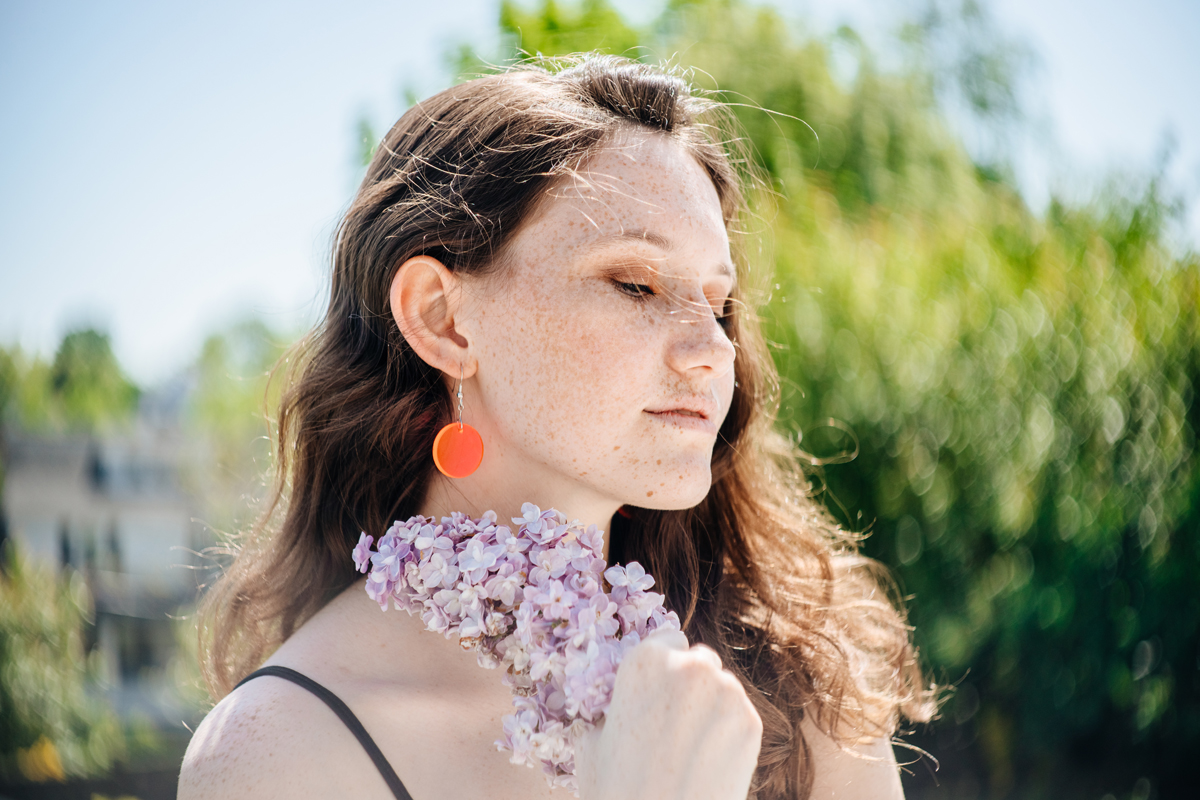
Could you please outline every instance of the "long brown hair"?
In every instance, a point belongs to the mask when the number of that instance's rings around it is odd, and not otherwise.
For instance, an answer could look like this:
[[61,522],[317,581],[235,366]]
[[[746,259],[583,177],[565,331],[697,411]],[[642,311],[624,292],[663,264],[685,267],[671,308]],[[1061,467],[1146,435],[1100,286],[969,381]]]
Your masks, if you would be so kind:
[[[360,531],[377,532],[418,512],[431,476],[431,441],[452,412],[441,375],[410,350],[389,313],[388,288],[398,266],[415,255],[431,254],[456,272],[503,271],[506,243],[553,183],[624,128],[639,127],[670,136],[694,156],[714,181],[731,232],[745,213],[744,174],[728,150],[729,115],[719,103],[693,93],[685,81],[655,67],[614,57],[587,56],[558,71],[533,65],[469,81],[413,106],[382,142],[336,236],[330,303],[324,320],[292,350],[277,422],[277,486],[271,508],[202,602],[201,633],[204,673],[214,699],[222,697],[319,608],[357,579],[349,553]],[[807,797],[813,777],[799,723],[805,713],[837,740],[892,735],[901,718],[927,720],[933,707],[904,619],[881,567],[858,555],[856,537],[840,529],[815,501],[788,441],[773,429],[778,380],[752,309],[735,297],[736,310],[727,330],[738,351],[733,402],[713,452],[713,487],[700,505],[684,511],[633,509],[609,531],[611,560],[642,562],[681,617],[690,640],[709,644],[743,681],[763,720],[764,734],[755,790],[759,798]]]

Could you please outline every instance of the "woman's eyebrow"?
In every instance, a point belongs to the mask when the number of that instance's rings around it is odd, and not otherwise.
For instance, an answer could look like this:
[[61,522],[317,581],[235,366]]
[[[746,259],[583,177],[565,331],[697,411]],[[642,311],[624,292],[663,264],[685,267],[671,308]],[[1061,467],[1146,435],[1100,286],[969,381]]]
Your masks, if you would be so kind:
[[[663,251],[670,251],[673,246],[670,239],[654,231],[643,229],[630,229],[604,235],[591,242],[586,248],[589,253],[597,251],[613,245],[628,242],[638,242],[647,243]],[[737,281],[736,271],[731,264],[721,261],[715,265],[720,276],[728,278],[735,285]]]
[[605,235],[596,239],[588,246],[588,250],[597,250],[615,244],[632,241],[648,243],[662,250],[670,250],[672,245],[669,239],[653,231],[642,229],[633,229]]

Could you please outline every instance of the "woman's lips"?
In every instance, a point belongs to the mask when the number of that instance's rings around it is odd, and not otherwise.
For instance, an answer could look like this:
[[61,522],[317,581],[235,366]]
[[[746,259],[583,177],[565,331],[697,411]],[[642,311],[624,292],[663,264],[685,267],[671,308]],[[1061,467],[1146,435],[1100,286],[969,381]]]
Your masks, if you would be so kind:
[[693,430],[715,436],[717,432],[717,427],[713,421],[696,412],[683,409],[670,409],[662,411],[646,411],[646,413],[670,425],[687,430]]

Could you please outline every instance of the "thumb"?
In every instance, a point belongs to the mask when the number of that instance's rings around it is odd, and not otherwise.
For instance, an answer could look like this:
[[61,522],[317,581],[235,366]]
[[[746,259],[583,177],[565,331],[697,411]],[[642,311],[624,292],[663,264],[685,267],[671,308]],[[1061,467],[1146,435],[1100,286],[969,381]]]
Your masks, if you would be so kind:
[[596,724],[587,726],[586,730],[578,736],[575,742],[575,773],[581,796],[588,796],[592,793],[583,788],[595,786],[597,777],[597,764],[601,742],[601,737],[605,724],[603,719]]

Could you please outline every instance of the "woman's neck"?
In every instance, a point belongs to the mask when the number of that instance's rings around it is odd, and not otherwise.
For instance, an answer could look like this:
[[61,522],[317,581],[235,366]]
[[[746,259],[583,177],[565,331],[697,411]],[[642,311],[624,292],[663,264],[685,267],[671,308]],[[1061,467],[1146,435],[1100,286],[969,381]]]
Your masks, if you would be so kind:
[[496,678],[477,666],[475,655],[465,651],[455,642],[427,632],[421,618],[393,608],[385,612],[367,596],[361,578],[344,590],[289,638],[266,663],[278,663],[296,668],[317,680],[398,683],[431,689],[444,688],[462,693],[476,688],[492,692]]
[[620,506],[619,502],[583,491],[577,487],[544,485],[534,488],[512,478],[481,480],[474,475],[464,479],[451,480],[436,472],[431,482],[419,512],[423,516],[438,519],[453,512],[459,512],[478,519],[487,511],[495,511],[499,524],[510,525],[512,518],[521,518],[521,504],[533,503],[544,511],[553,508],[561,512],[570,520],[577,520],[586,525],[595,525],[606,533],[604,555],[608,560],[608,532],[614,515]]

